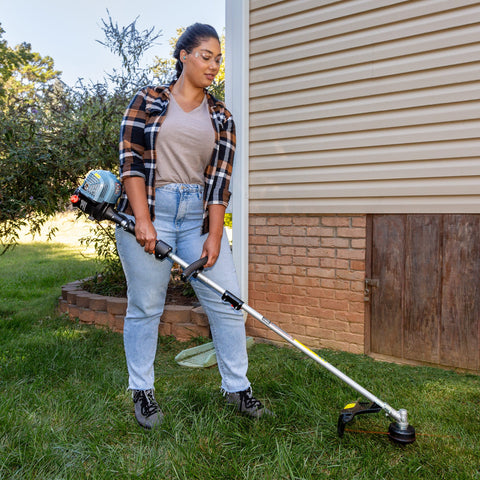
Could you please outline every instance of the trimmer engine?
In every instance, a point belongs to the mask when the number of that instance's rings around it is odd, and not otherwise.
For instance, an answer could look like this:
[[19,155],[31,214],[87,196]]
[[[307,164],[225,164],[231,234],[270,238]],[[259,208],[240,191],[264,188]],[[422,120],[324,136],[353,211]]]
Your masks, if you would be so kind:
[[73,205],[89,215],[91,219],[102,220],[105,218],[104,211],[109,206],[115,206],[121,193],[122,188],[121,184],[114,174],[108,171],[100,170],[91,170],[87,175],[82,185],[76,189],[75,194],[70,198]]
[[107,219],[113,221],[126,230],[134,233],[134,223],[123,215],[117,212],[114,208],[121,194],[122,188],[121,184],[114,174],[108,171],[100,170],[92,170],[87,175],[82,185],[76,189],[70,199],[73,206],[88,214],[90,219],[100,221]]

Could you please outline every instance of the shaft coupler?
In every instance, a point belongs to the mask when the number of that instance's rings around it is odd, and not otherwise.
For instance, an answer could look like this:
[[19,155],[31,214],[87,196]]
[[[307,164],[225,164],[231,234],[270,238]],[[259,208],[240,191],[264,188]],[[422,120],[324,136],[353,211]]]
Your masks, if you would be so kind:
[[172,247],[166,243],[161,240],[158,240],[155,246],[155,257],[160,260],[163,260],[168,257],[172,250]]
[[227,290],[223,293],[222,298],[222,300],[229,303],[235,310],[239,310],[241,309],[243,304],[244,304],[243,300],[242,300]]

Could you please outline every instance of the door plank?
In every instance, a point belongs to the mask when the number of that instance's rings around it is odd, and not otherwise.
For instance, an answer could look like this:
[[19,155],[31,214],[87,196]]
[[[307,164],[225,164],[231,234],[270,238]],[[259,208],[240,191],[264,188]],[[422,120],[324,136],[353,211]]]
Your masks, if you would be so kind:
[[442,244],[441,240],[442,220],[442,215],[408,215],[406,233],[405,293],[404,342],[404,350],[403,355],[406,359],[439,363],[439,323],[441,307],[442,259]]
[[405,216],[399,215],[374,215],[372,222],[372,278],[379,279],[379,287],[372,292],[371,299],[371,348],[372,352],[401,357],[403,348],[403,300],[404,270]]
[[480,215],[445,215],[444,226],[444,239],[445,247],[443,271],[443,281],[441,327],[440,361],[442,365],[478,370],[480,366],[479,347],[480,292],[479,288],[480,272]]

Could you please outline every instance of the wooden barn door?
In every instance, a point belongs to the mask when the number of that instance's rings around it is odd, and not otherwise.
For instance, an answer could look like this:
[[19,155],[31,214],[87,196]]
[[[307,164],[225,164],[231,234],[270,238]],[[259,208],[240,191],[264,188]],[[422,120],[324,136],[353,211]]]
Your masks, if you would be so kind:
[[480,215],[372,215],[369,219],[369,249],[367,272],[370,294],[370,323],[368,344],[371,353],[407,360],[475,370],[480,370]]

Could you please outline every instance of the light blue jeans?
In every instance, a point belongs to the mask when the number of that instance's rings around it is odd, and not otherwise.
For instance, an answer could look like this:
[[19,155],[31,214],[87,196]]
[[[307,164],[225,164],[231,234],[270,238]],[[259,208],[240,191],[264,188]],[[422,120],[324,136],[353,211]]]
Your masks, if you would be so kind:
[[[159,321],[163,311],[172,262],[168,259],[161,261],[144,251],[133,235],[117,227],[116,232],[117,246],[127,281],[128,306],[124,324],[124,345],[129,376],[129,388],[137,390],[154,388],[154,362],[156,353]],[[171,246],[175,254],[190,264],[200,258],[207,235],[201,235],[203,208],[203,187],[199,185],[170,184],[156,189],[154,226],[157,232],[157,237]],[[247,389],[250,385],[246,375],[248,367],[245,327],[243,314],[222,301],[219,294],[193,278],[192,285],[199,300],[208,317],[222,382],[221,387],[228,392],[235,392]],[[219,257],[213,267],[205,270],[205,275],[225,289],[239,297],[239,288],[228,239],[224,233]]]

